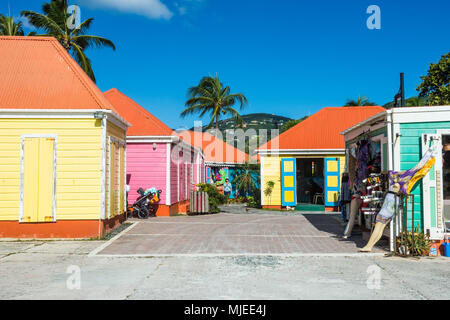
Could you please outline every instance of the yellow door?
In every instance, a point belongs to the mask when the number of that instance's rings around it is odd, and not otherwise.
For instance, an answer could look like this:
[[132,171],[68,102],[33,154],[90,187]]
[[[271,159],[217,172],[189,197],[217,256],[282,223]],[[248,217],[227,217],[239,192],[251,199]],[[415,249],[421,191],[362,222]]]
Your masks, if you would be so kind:
[[54,168],[54,138],[24,138],[24,176],[23,199],[23,213],[22,222],[49,222],[53,221]]

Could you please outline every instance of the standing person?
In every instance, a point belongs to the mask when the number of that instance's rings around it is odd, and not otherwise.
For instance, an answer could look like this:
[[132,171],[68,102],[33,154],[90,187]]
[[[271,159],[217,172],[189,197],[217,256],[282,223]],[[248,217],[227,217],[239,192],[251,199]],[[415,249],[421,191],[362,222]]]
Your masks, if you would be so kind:
[[223,186],[224,188],[224,194],[227,198],[227,205],[228,203],[232,193],[232,187],[231,183],[230,183],[228,178],[227,177]]

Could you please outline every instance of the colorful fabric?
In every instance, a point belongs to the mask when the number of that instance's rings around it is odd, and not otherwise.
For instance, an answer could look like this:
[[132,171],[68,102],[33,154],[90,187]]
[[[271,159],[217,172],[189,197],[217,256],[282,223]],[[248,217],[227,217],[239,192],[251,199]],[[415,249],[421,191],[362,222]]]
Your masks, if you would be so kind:
[[389,171],[388,176],[390,181],[390,185],[392,186],[397,183],[400,185],[400,192],[404,194],[408,194],[412,189],[417,182],[421,179],[430,171],[433,166],[435,162],[436,146],[431,146],[427,151],[418,164],[413,168],[406,171]]
[[386,196],[381,209],[377,215],[376,220],[376,222],[381,222],[385,224],[389,223],[396,211],[396,204],[398,207],[399,201],[399,196],[395,195],[392,193],[388,193]]

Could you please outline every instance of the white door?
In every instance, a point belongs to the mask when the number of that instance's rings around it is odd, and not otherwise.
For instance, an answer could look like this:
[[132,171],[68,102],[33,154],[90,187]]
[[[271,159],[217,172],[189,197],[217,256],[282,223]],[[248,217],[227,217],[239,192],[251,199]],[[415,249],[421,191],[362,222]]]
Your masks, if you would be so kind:
[[442,139],[440,134],[422,134],[422,154],[423,156],[430,146],[436,145],[436,160],[435,164],[428,174],[423,179],[423,208],[424,232],[430,235],[430,239],[437,239],[435,240],[443,239],[444,232],[443,223],[443,207],[442,166]]

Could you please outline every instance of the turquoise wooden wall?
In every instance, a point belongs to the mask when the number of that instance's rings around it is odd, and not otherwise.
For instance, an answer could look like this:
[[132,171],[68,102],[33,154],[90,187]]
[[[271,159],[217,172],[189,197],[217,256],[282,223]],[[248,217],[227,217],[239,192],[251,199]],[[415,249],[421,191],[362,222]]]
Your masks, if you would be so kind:
[[[408,170],[415,166],[420,160],[422,156],[421,139],[422,134],[431,134],[436,133],[436,130],[441,129],[450,129],[450,122],[429,122],[427,123],[412,123],[400,124],[400,131],[401,135],[400,140],[400,170]],[[422,186],[422,182],[418,182],[411,192],[415,197],[414,214],[415,220],[414,227],[420,226],[418,227],[423,230],[423,204],[422,199],[423,193]],[[408,229],[412,230],[412,206],[409,202],[407,217],[408,224]]]

